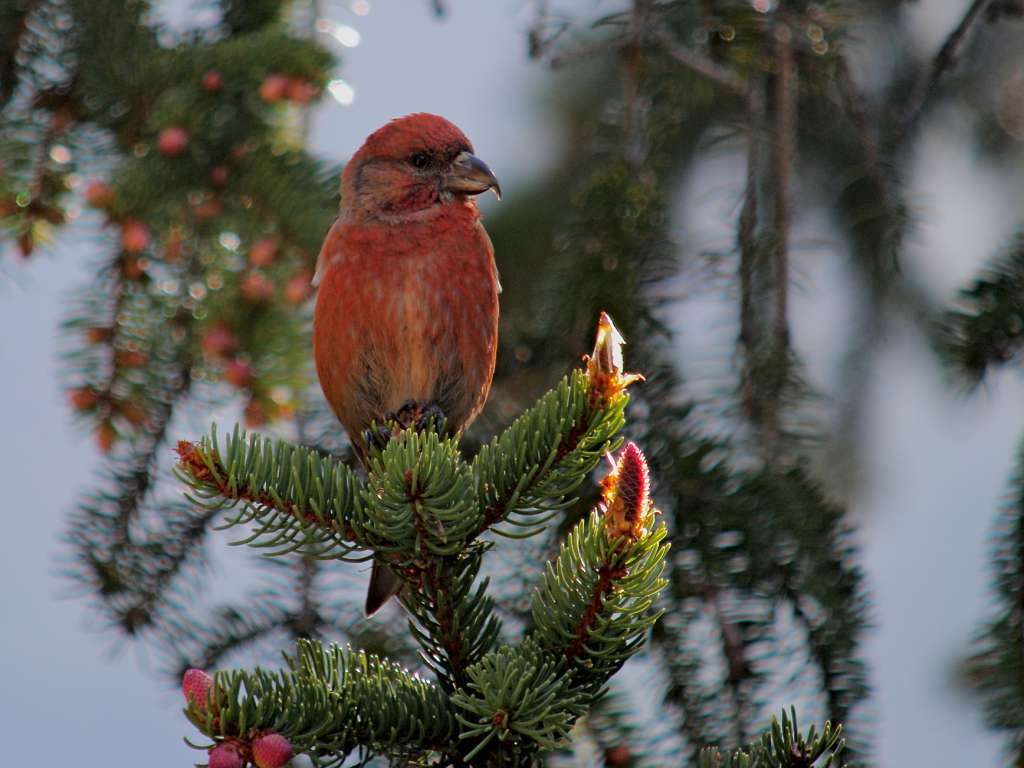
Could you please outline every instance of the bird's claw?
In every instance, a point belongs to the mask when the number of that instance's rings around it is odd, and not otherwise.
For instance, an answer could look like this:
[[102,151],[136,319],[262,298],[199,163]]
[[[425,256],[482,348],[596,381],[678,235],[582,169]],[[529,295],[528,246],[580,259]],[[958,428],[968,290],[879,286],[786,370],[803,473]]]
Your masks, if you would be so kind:
[[412,429],[418,432],[433,430],[439,433],[443,432],[446,419],[442,410],[434,403],[424,405],[414,400],[408,400],[398,410],[390,413],[385,416],[383,423],[375,424],[363,432],[365,444],[372,450],[383,451],[393,435],[393,431],[389,425],[394,424],[401,430]]
[[418,432],[433,429],[439,432],[443,429],[445,418],[443,411],[433,402],[425,405],[413,400],[408,400],[395,413],[387,415],[388,420],[393,421],[404,429],[412,428]]

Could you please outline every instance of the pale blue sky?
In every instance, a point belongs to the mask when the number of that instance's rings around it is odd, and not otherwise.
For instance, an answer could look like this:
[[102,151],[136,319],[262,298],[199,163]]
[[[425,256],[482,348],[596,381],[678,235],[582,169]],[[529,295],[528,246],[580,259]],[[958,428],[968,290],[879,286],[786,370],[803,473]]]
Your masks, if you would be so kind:
[[[910,333],[896,332],[878,348],[865,433],[865,488],[853,505],[853,519],[859,523],[877,627],[866,641],[878,728],[878,763],[883,766],[998,766],[998,739],[982,730],[977,709],[964,702],[949,685],[949,671],[987,608],[988,544],[996,509],[1004,493],[1017,440],[1024,432],[1023,385],[1018,375],[1000,374],[972,401],[945,390],[938,370]],[[68,585],[59,577],[66,517],[79,491],[92,486],[99,464],[91,438],[74,431],[55,370],[58,352],[56,331],[70,290],[90,277],[79,243],[90,235],[79,226],[74,246],[40,254],[23,266],[6,255],[0,281],[0,362],[0,394],[7,436],[0,460],[0,487],[7,515],[5,556],[0,561],[5,629],[0,635],[4,692],[0,705],[5,764],[176,767],[192,764],[197,756],[180,741],[191,729],[180,715],[178,693],[168,689],[149,661],[129,646],[115,656],[113,636],[91,630],[85,602],[58,598]],[[525,58],[526,1],[449,1],[450,19],[434,21],[424,0],[380,0],[366,17],[354,17],[341,2],[326,2],[327,14],[360,30],[363,43],[345,54],[342,76],[356,89],[355,102],[347,108],[327,101],[314,119],[313,148],[325,156],[343,160],[367,133],[391,117],[421,109],[441,113],[461,125],[513,196],[516,183],[544,167],[558,152],[557,129],[537,106],[536,91],[550,74]],[[926,270],[937,291],[948,292],[1004,237],[1019,208],[1020,188],[1005,182],[1005,174],[952,151],[968,132],[955,115],[938,115],[930,124],[915,183],[921,217],[911,266]],[[842,334],[842,314],[835,309],[844,273],[826,247],[803,252],[800,267],[816,291],[797,293],[797,341],[809,354],[821,357]],[[691,245],[721,236],[716,226],[729,227],[721,199],[689,197],[679,223]],[[933,46],[964,1],[918,3],[922,49]],[[681,350],[697,353],[703,331],[715,331],[708,309],[698,306],[680,310]]]

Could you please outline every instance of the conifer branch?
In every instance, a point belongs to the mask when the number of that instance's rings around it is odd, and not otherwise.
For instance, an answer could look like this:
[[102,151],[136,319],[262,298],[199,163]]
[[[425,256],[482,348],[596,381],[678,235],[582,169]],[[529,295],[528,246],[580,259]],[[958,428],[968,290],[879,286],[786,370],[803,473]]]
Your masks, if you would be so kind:
[[1016,235],[1010,246],[967,287],[960,292],[958,308],[947,312],[941,326],[941,349],[972,386],[980,382],[990,368],[1020,361],[1024,347],[1024,248],[1024,232]]
[[43,0],[24,0],[16,8],[6,11],[2,29],[3,35],[3,45],[0,45],[0,109],[4,108],[13,96],[18,83],[18,61],[19,53],[22,49],[22,38],[29,33],[29,18]]
[[976,23],[990,4],[992,0],[973,0],[955,28],[951,31],[934,57],[926,74],[919,79],[911,92],[905,109],[895,129],[894,134],[902,137],[914,130],[931,96],[944,76],[957,66],[964,48]]
[[731,67],[688,47],[681,45],[668,30],[663,28],[657,31],[657,38],[671,58],[701,76],[710,80],[716,84],[742,98],[748,97],[748,83],[740,74]]
[[775,101],[774,112],[774,151],[773,155],[774,205],[773,217],[774,235],[773,242],[774,292],[775,296],[773,326],[775,353],[787,357],[790,344],[788,314],[789,275],[788,256],[790,238],[792,195],[790,180],[795,160],[796,106],[798,89],[796,64],[791,40],[792,32],[788,26],[780,25],[774,31],[775,81],[773,91]]
[[259,670],[216,673],[207,701],[191,703],[185,713],[197,728],[217,742],[251,739],[254,734],[272,730],[288,739],[297,752],[306,753],[320,765],[339,766],[354,750],[361,749],[365,759],[375,753],[396,757],[410,757],[432,751],[445,751],[456,733],[456,722],[446,696],[436,687],[375,656],[334,645],[324,646],[313,640],[301,640],[289,670],[277,672]]
[[501,435],[483,447],[472,463],[478,497],[484,505],[479,534],[505,521],[533,531],[554,513],[572,502],[568,498],[607,451],[614,448],[613,439],[624,423],[624,411],[628,398],[623,394],[604,404],[592,402],[591,386],[584,371],[576,371],[561,382],[524,415],[520,417]]
[[297,551],[310,556],[348,559],[363,546],[353,525],[360,504],[357,478],[349,468],[312,450],[253,436],[249,438],[236,427],[221,451],[215,429],[198,443],[180,442],[178,446],[179,461],[177,472],[180,479],[190,486],[193,502],[211,511],[242,504],[242,510],[226,521],[226,526],[254,523],[254,530],[243,542],[272,549],[274,554]]
[[821,768],[842,767],[841,757],[845,744],[842,737],[843,727],[827,721],[820,732],[812,725],[804,735],[798,727],[795,708],[787,712],[783,710],[780,720],[773,715],[770,726],[758,741],[748,747],[724,755],[715,748],[708,748],[701,751],[697,761],[697,768]]
[[992,556],[994,578],[992,584],[996,594],[996,608],[980,628],[970,655],[963,663],[963,675],[967,682],[982,699],[984,718],[989,727],[1005,734],[1008,751],[1017,766],[1024,761],[1024,440],[1018,446],[1014,476],[1011,481],[1008,501],[997,518]]

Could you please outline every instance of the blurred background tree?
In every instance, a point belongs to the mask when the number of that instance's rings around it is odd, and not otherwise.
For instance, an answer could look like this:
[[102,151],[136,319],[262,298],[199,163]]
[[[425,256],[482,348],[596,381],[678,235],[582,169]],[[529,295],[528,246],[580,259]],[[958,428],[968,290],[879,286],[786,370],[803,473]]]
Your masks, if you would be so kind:
[[[1024,116],[1020,0],[972,0],[930,58],[915,57],[902,2],[818,3],[775,0],[647,0],[560,9],[555,2],[536,0],[523,43],[538,65],[561,70],[550,118],[564,123],[565,147],[552,174],[513,194],[489,222],[505,287],[498,372],[490,406],[466,440],[469,452],[565,373],[600,308],[610,311],[627,336],[631,360],[649,379],[636,393],[630,429],[648,453],[673,542],[667,615],[655,628],[653,652],[634,664],[634,681],[655,681],[666,715],[640,731],[627,680],[575,734],[576,753],[598,755],[606,765],[655,765],[708,744],[736,747],[754,738],[777,703],[796,704],[804,721],[831,719],[847,726],[849,760],[871,760],[866,673],[857,647],[869,614],[846,509],[862,457],[858,441],[873,349],[892,329],[908,325],[977,381],[992,366],[1020,362],[1024,262],[1015,243],[964,293],[965,306],[945,315],[923,265],[907,258],[906,238],[916,223],[908,191],[925,115],[952,103],[970,114],[973,145],[992,164],[1019,163]],[[15,253],[33,258],[84,205],[102,214],[109,256],[81,291],[64,327],[69,402],[109,457],[101,482],[72,516],[73,574],[113,629],[157,649],[176,679],[185,666],[219,667],[239,655],[265,655],[302,636],[336,638],[416,664],[403,624],[358,614],[360,578],[349,568],[310,561],[262,566],[261,586],[221,604],[204,599],[204,539],[216,520],[198,517],[164,485],[176,413],[205,411],[241,396],[246,420],[333,455],[347,451],[310,375],[308,338],[309,269],[336,208],[336,168],[326,168],[303,150],[308,110],[325,92],[347,98],[336,60],[311,37],[317,26],[345,35],[309,3],[231,0],[209,4],[217,21],[180,34],[164,28],[146,1],[4,0],[0,5],[0,161],[0,221]],[[1004,611],[983,634],[968,676],[990,696],[992,723],[1022,743],[1020,602],[1024,587],[1020,504],[1006,512],[998,559]],[[815,291],[805,253],[815,240],[845,262],[849,324],[828,375],[805,352],[793,314],[794,286]],[[523,585],[593,499],[594,491],[498,573],[509,626],[529,620]],[[694,223],[679,208],[702,202],[708,157],[725,165],[724,239],[712,248],[687,233]],[[681,297],[709,304],[720,320],[696,356],[682,356],[674,331]]]

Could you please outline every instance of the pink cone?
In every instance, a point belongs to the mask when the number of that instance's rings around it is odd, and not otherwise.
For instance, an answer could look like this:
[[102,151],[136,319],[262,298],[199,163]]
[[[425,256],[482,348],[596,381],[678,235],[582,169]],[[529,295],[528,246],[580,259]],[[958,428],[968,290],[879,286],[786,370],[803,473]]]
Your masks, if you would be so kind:
[[245,761],[239,752],[236,744],[228,742],[223,742],[213,747],[208,754],[208,764],[209,768],[243,768]]
[[286,738],[274,732],[268,732],[252,741],[250,746],[253,760],[258,768],[280,768],[290,760],[293,754],[293,747]]
[[182,684],[182,690],[187,702],[194,702],[198,709],[205,711],[208,699],[208,693],[213,684],[213,680],[211,676],[202,670],[191,668],[184,673]]

